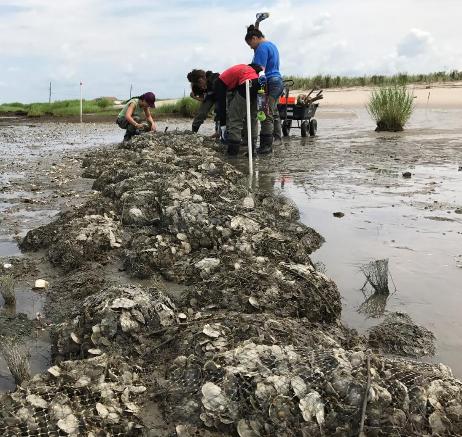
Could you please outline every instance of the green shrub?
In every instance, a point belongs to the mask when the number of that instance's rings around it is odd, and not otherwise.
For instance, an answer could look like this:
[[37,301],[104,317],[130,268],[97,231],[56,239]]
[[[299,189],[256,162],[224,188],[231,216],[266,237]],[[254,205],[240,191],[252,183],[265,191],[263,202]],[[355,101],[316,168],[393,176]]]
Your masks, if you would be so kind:
[[39,117],[45,115],[45,114],[42,109],[40,104],[33,104],[32,106],[31,104],[29,111],[28,109],[27,116],[30,117]]
[[154,109],[154,114],[167,114],[178,115],[178,116],[191,118],[195,116],[200,106],[200,102],[190,97],[185,97],[173,103],[170,103],[157,106],[155,110]]
[[414,97],[412,93],[408,91],[405,86],[395,85],[377,89],[372,92],[367,108],[368,112],[377,124],[376,131],[401,131],[412,114],[414,107]]
[[113,105],[113,102],[110,100],[106,98],[102,97],[102,98],[95,99],[95,101],[98,107],[102,109],[105,109]]

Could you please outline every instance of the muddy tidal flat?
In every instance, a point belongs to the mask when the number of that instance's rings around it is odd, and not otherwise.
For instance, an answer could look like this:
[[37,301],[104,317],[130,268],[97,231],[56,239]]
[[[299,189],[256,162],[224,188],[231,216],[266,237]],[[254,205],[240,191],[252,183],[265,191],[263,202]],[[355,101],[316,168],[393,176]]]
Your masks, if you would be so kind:
[[[418,109],[404,133],[378,135],[363,109],[330,108],[318,113],[318,137],[302,139],[296,129],[271,156],[257,158],[250,196],[246,182],[246,158],[226,159],[220,146],[204,138],[182,133],[189,121],[159,122],[159,132],[168,126],[170,134],[139,138],[120,149],[121,130],[113,124],[30,123],[18,120],[0,120],[0,253],[2,264],[11,263],[17,280],[17,308],[1,311],[0,328],[17,313],[26,313],[32,373],[46,372],[26,383],[27,394],[3,402],[5,422],[0,416],[0,430],[11,436],[18,429],[36,432],[45,427],[69,434],[103,428],[126,435],[194,435],[284,435],[303,430],[304,435],[358,435],[365,391],[370,393],[365,431],[384,430],[390,435],[408,435],[412,432],[448,435],[462,430],[458,412],[462,408],[460,382],[450,374],[462,377],[462,324],[460,320],[462,264],[462,130],[459,126],[461,110]],[[361,267],[374,260],[387,258],[389,267],[389,296],[378,296],[364,284]],[[14,383],[4,362],[0,360],[0,392],[14,389]],[[49,280],[50,289],[32,290],[35,279]],[[95,406],[98,415],[85,424],[87,406]],[[440,402],[440,409],[426,409],[424,399]],[[204,134],[211,133],[212,124],[205,125]],[[61,396],[57,402],[51,394],[55,390]]]

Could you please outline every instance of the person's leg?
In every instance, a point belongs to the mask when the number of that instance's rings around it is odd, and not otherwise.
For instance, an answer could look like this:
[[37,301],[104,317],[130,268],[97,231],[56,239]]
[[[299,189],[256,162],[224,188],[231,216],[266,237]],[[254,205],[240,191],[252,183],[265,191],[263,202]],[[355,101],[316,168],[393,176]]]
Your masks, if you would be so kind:
[[[125,119],[123,121],[123,125],[125,126],[126,132],[124,136],[124,140],[126,141],[130,140],[133,136],[141,134],[140,133],[140,132],[136,127],[131,124]],[[134,116],[132,117],[135,122],[139,123],[143,120],[138,116]],[[119,125],[119,126],[123,127],[120,125]]]
[[274,115],[274,119],[273,140],[273,145],[277,146],[282,144],[282,128],[280,116],[279,111],[277,107],[277,103],[276,102],[276,107]]
[[265,120],[261,123],[260,144],[259,153],[263,154],[272,152],[274,129],[274,121],[276,116],[279,120],[278,114],[276,114],[278,100],[283,91],[283,83],[281,78],[273,77],[268,80],[268,112]]
[[214,89],[215,93],[215,107],[216,119],[221,127],[226,126],[227,110],[227,88],[225,84],[218,78],[215,83]]
[[201,125],[203,124],[212,108],[214,104],[214,100],[209,98],[206,98],[201,104],[199,108],[198,112],[194,119],[192,123],[192,130],[193,132],[197,133]]
[[[246,111],[246,101],[242,94],[242,84],[236,91],[229,103],[227,127],[227,135],[228,153],[231,155],[237,155],[239,152],[240,145],[243,126],[243,122]],[[245,84],[244,86],[244,95],[245,97]]]

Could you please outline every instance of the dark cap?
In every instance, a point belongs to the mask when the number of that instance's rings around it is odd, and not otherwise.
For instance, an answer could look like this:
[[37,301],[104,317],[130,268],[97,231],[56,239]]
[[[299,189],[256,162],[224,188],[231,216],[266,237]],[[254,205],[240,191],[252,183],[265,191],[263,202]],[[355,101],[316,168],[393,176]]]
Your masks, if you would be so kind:
[[155,102],[156,98],[154,93],[150,92],[145,92],[141,97],[143,100],[147,102],[149,107],[155,107]]

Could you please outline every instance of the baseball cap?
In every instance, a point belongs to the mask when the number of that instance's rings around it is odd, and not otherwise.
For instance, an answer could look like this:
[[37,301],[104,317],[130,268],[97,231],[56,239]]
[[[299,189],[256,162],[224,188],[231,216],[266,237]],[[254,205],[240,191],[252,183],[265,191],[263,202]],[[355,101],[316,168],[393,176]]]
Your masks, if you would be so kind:
[[148,104],[148,106],[152,108],[155,107],[155,102],[156,98],[154,93],[152,92],[146,92],[142,97]]

